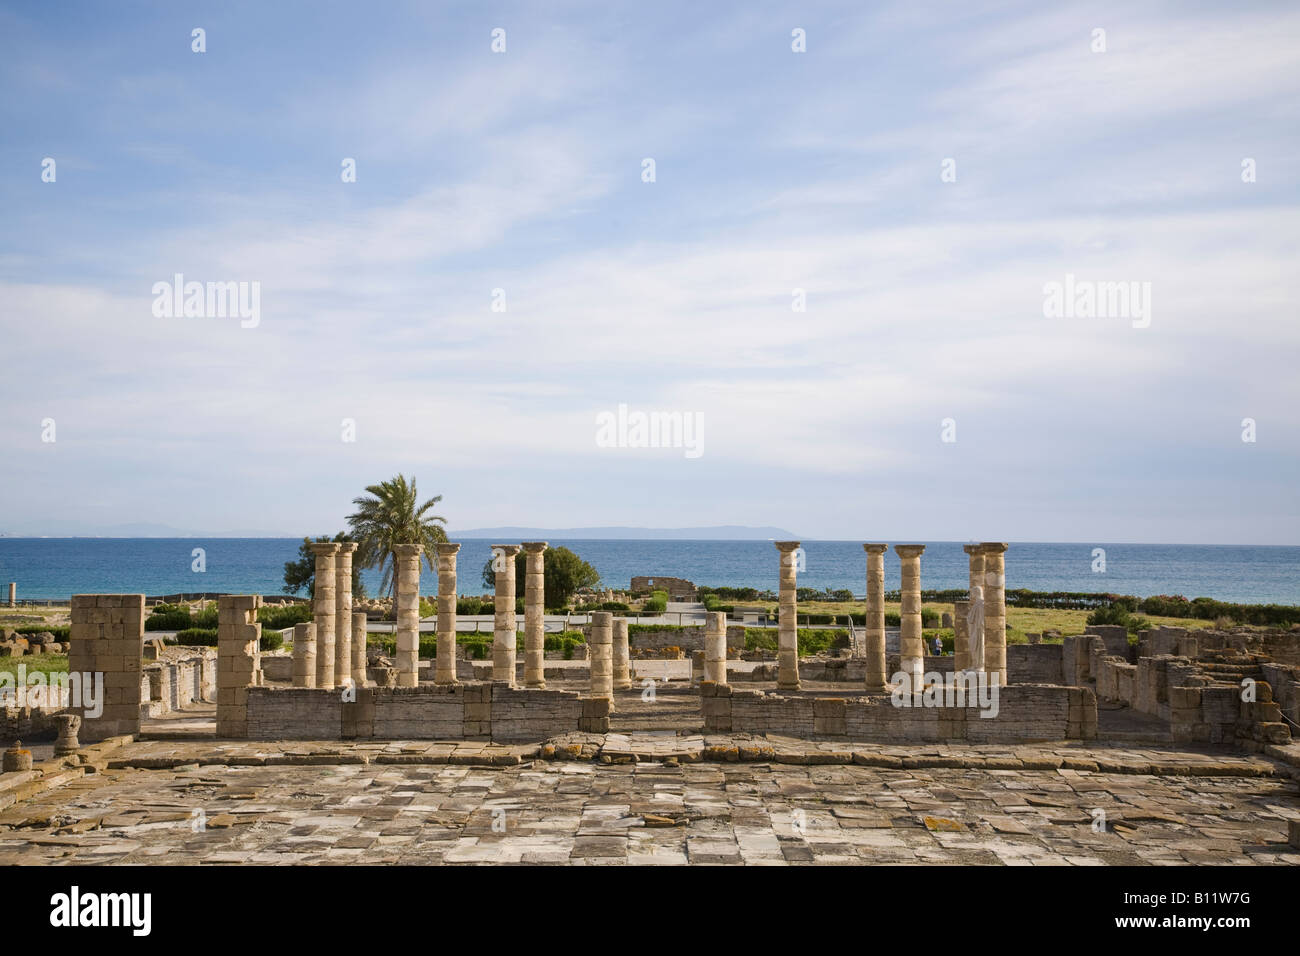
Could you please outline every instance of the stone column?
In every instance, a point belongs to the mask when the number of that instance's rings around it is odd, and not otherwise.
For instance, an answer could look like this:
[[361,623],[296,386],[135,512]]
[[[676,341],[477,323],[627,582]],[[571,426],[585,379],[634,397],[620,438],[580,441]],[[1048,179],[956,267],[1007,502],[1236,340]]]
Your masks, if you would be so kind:
[[315,688],[316,666],[315,626],[311,621],[294,625],[294,638],[292,686],[296,688]]
[[495,575],[495,604],[492,680],[508,682],[511,686],[515,686],[516,654],[518,635],[516,609],[516,574],[515,557],[522,548],[519,544],[496,544],[492,546]]
[[796,589],[797,583],[796,552],[801,545],[798,541],[774,542],[780,554],[778,645],[778,690],[797,690],[800,686],[798,666],[797,607]]
[[417,687],[419,678],[418,650],[419,646],[419,590],[421,557],[424,547],[419,544],[400,544],[393,546],[396,578],[396,659],[398,687]]
[[223,595],[218,600],[218,648],[216,738],[244,738],[248,736],[247,704],[249,688],[261,684],[260,657],[261,624],[256,622],[256,611],[263,603],[260,595]]
[[[357,547],[356,542],[342,542],[336,557],[335,579],[336,583],[335,618],[335,684],[340,687],[345,686],[345,682],[352,679],[352,571],[353,553]],[[356,683],[364,683],[364,672]]]
[[357,687],[367,686],[368,660],[367,651],[368,619],[365,612],[353,611],[352,616],[352,636],[353,656],[351,672]]
[[617,617],[613,619],[612,659],[613,669],[613,685],[615,689],[626,690],[632,688],[630,661],[629,623],[626,618]]
[[889,546],[883,543],[868,543],[863,545],[867,555],[866,582],[866,608],[864,634],[864,654],[866,659],[865,678],[865,689],[868,694],[883,694],[889,691],[886,657],[884,583],[884,555]]
[[525,649],[524,682],[527,688],[545,688],[544,669],[545,630],[544,553],[547,547],[547,542],[523,542],[523,548],[526,553],[525,607]]
[[609,699],[612,710],[613,692],[612,632],[613,628],[613,612],[599,611],[592,613],[589,638],[590,696]]
[[[965,609],[958,609],[954,626],[954,670],[958,672],[973,668],[982,669],[981,665],[972,660],[970,640],[971,636],[967,619],[969,614],[969,601]],[[969,568],[969,593],[973,596],[977,587],[983,588],[984,555],[979,544],[963,545],[963,550],[968,554]]]
[[437,609],[437,643],[434,681],[438,684],[458,684],[456,660],[457,604],[457,555],[461,545],[457,543],[438,543],[436,547],[438,584]]
[[335,685],[334,673],[335,661],[334,652],[336,617],[336,580],[335,567],[339,544],[335,542],[315,542],[310,547],[316,559],[313,598],[313,618],[316,636],[316,687],[320,689],[333,689]]
[[894,549],[901,562],[901,594],[900,669],[910,677],[912,693],[920,694],[923,684],[925,650],[922,635],[920,566],[920,557],[925,549],[925,545],[895,545]]
[[722,684],[727,683],[727,629],[725,612],[707,612],[706,617],[706,626],[704,638],[704,680]]
[[1008,543],[986,542],[980,545],[983,555],[985,618],[985,670],[990,676],[997,674],[1000,685],[1007,685],[1006,645],[1005,574],[1005,562],[1004,555],[1008,547]]
[[9,582],[9,589],[8,606],[12,608],[16,606],[16,582]]

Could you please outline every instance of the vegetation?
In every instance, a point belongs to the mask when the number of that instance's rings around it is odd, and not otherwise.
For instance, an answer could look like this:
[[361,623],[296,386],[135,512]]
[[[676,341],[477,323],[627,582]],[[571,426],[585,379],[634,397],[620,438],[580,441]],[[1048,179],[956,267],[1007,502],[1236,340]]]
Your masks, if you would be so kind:
[[355,498],[353,502],[357,509],[348,519],[352,536],[358,543],[353,566],[381,569],[380,591],[395,596],[395,546],[402,544],[419,544],[424,546],[424,557],[431,570],[435,568],[435,545],[447,540],[444,517],[429,512],[441,499],[440,495],[419,503],[415,477],[408,482],[400,473],[394,478],[366,488],[367,495]]
[[24,665],[27,675],[38,672],[48,675],[52,673],[66,673],[70,667],[67,654],[32,654],[19,657],[8,657],[0,658],[0,673],[17,674],[17,669],[20,664]]
[[[798,628],[797,632],[798,646],[800,655],[812,655],[834,649],[849,647],[849,635],[846,630],[830,629]],[[778,631],[772,628],[745,628],[745,650],[759,650],[776,651]]]
[[[299,548],[299,558],[294,561],[286,562],[284,566],[284,593],[295,595],[304,590],[308,599],[314,596],[314,579],[316,559],[311,550],[312,543],[344,542],[354,540],[347,532],[339,532],[333,537],[319,536],[314,539],[305,537]],[[354,598],[365,598],[366,596],[360,573],[361,565],[354,561],[352,568],[352,590]]]
[[[544,603],[547,608],[558,608],[567,605],[574,594],[581,589],[598,587],[600,578],[597,570],[573,551],[565,547],[547,548],[543,553],[544,581]],[[515,557],[516,597],[523,598],[526,586],[526,552],[520,551]],[[493,567],[494,558],[490,558],[483,567],[482,582],[486,588],[495,589],[495,571]]]

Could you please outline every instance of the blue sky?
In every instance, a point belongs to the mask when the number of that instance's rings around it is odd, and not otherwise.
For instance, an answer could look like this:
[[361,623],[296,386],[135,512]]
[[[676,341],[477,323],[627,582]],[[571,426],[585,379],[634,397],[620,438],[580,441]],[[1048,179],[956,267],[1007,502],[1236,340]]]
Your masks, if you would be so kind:
[[[361,487],[402,470],[443,499],[451,527],[772,524],[811,538],[1300,543],[1296,115],[1300,70],[1300,11],[1283,4],[740,4],[61,4],[0,3],[0,364],[1,530],[28,532],[148,521],[210,533],[244,528],[301,535],[338,529]],[[1043,286],[1071,274],[1085,280],[1151,282],[1150,327],[1119,318],[1044,318]],[[151,287],[178,272],[190,280],[260,282],[261,320],[155,317]],[[704,453],[597,446],[595,416],[619,406],[700,416]],[[357,182],[340,182],[343,158],[356,159]],[[205,29],[207,52],[191,52],[192,28]],[[41,182],[43,158],[56,159],[57,181]],[[791,52],[793,29],[806,31],[807,52]],[[1242,419],[1255,419],[1257,441],[1242,442]],[[791,311],[793,289],[806,290],[807,311]],[[645,157],[656,160],[656,182],[641,181]],[[491,52],[496,27],[506,29],[506,52]],[[1241,181],[1244,158],[1256,161],[1256,182]],[[342,419],[355,420],[355,442],[341,441]],[[1106,52],[1092,52],[1094,29],[1105,29]]]

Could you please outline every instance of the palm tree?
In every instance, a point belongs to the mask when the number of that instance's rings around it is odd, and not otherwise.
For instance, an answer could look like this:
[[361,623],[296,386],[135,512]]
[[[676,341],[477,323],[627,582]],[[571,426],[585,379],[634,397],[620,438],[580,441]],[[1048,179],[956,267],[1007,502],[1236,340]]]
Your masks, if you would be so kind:
[[394,546],[401,544],[423,544],[426,561],[432,571],[436,543],[447,541],[444,517],[426,513],[442,499],[438,495],[418,505],[415,477],[408,481],[400,474],[394,478],[366,488],[368,495],[355,498],[352,502],[358,510],[347,519],[357,544],[356,562],[365,567],[378,567],[383,571],[379,591],[395,594],[395,573]]

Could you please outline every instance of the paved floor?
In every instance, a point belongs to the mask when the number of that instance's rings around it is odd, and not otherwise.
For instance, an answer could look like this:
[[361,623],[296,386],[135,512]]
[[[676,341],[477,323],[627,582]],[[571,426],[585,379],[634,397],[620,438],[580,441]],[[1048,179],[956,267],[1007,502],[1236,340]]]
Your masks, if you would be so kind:
[[1300,815],[1297,782],[1286,777],[1181,777],[1060,770],[890,769],[856,766],[791,766],[773,763],[709,764],[538,762],[497,769],[447,765],[215,766],[183,765],[171,770],[107,769],[0,812],[0,865],[79,863],[478,863],[666,864],[929,863],[1064,865],[1147,864],[1300,864],[1300,851],[1286,846],[1287,818]]

